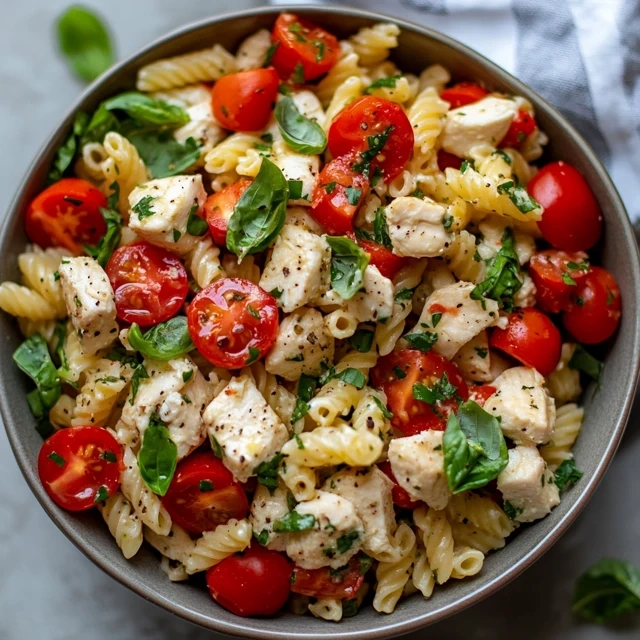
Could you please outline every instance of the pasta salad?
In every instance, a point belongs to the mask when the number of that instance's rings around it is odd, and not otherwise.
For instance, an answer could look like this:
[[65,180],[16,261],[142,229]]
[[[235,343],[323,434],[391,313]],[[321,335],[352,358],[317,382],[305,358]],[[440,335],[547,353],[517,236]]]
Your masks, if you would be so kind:
[[621,317],[620,291],[612,274],[588,259],[602,232],[602,213],[583,175],[565,162],[535,166],[547,141],[529,101],[466,81],[454,82],[446,68],[432,63],[418,75],[401,71],[390,58],[401,34],[395,24],[374,24],[341,41],[320,27],[286,12],[278,17],[272,31],[260,30],[241,42],[234,56],[220,45],[146,65],[138,71],[136,88],[103,101],[93,114],[79,112],[51,167],[49,183],[24,212],[29,246],[18,258],[21,282],[0,284],[0,308],[16,317],[25,338],[13,358],[35,384],[27,399],[44,439],[37,470],[52,502],[72,512],[98,508],[126,559],[134,556],[145,540],[160,553],[162,570],[175,582],[204,571],[212,599],[239,616],[273,615],[284,609],[335,621],[354,615],[365,600],[378,612],[391,613],[401,598],[417,592],[428,599],[439,584],[479,574],[486,556],[503,547],[517,528],[547,515],[560,501],[561,492],[582,477],[571,452],[583,421],[581,373],[597,380],[603,365],[584,348],[612,337]]

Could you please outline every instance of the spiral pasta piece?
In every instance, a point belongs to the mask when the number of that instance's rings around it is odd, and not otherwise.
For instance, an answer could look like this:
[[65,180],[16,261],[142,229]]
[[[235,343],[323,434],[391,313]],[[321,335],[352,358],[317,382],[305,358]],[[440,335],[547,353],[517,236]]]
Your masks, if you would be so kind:
[[453,569],[453,559],[454,543],[451,526],[444,511],[440,511],[427,507],[420,507],[413,512],[414,523],[421,531],[429,565],[433,571],[437,584],[444,584],[451,576]]
[[103,144],[95,142],[83,145],[79,159],[75,163],[74,169],[77,176],[101,187],[104,180],[104,173],[101,165],[109,158]]
[[261,140],[256,136],[244,133],[234,133],[212,148],[205,156],[205,169],[208,173],[215,174],[225,174],[231,171],[237,171],[239,163],[244,159],[248,151],[255,148],[255,144],[260,144]]
[[573,454],[571,450],[579,434],[582,424],[584,416],[584,409],[573,403],[568,403],[557,409],[556,414],[556,419],[552,438],[550,443],[540,448],[540,453],[548,465],[550,470],[553,471],[565,460],[573,459]]
[[16,317],[23,318],[32,321],[40,321],[51,320],[62,317],[66,314],[60,314],[56,306],[47,301],[41,294],[27,287],[11,282],[3,282],[0,286],[0,309]]
[[468,547],[455,547],[453,557],[453,566],[451,578],[460,579],[476,575],[481,571],[484,561],[484,554],[479,550]]
[[400,29],[397,25],[390,23],[379,23],[369,27],[363,27],[355,34],[349,38],[349,41],[362,64],[366,66],[370,66],[381,63],[388,58],[390,50],[398,46],[398,37],[400,33]]
[[62,394],[56,402],[49,412],[49,421],[55,429],[59,429],[66,428],[72,425],[72,420],[74,413],[76,402],[74,398],[66,394]]
[[207,236],[201,239],[187,255],[185,259],[186,265],[199,287],[204,288],[216,280],[225,277],[225,272],[221,265],[219,256],[221,251],[213,242],[211,238]]
[[352,77],[356,77],[361,78],[363,85],[369,85],[369,80],[364,74],[364,70],[360,68],[359,64],[360,60],[358,55],[350,44],[346,42],[341,42],[341,56],[337,63],[333,66],[315,88],[316,94],[320,100],[323,106],[329,106],[337,90],[346,80]]
[[111,533],[126,559],[132,558],[139,550],[143,542],[142,523],[136,514],[131,504],[124,496],[121,491],[117,491],[98,507]]
[[65,378],[73,382],[79,382],[85,372],[96,368],[100,360],[99,355],[88,355],[83,352],[78,335],[71,322],[67,322],[66,335],[63,348],[66,366],[65,371]]
[[412,575],[412,582],[414,587],[422,594],[424,598],[430,598],[435,587],[435,582],[434,573],[429,565],[426,550],[418,535],[416,549],[416,553]]
[[324,124],[325,131],[328,131],[335,117],[348,105],[363,95],[364,87],[364,83],[362,79],[359,75],[353,75],[345,78],[343,82],[336,87],[326,109]]
[[354,335],[358,327],[358,320],[356,316],[344,309],[338,309],[324,316],[324,324],[329,335],[337,339],[345,339]]
[[476,237],[464,229],[454,235],[445,250],[444,255],[447,264],[456,277],[466,282],[480,283],[484,278],[485,269],[484,263],[477,252],[476,243]]
[[363,394],[362,390],[358,390],[353,385],[334,379],[323,386],[316,396],[309,401],[309,410],[308,414],[319,426],[327,426],[333,423],[338,416],[347,414],[351,409],[357,405]]
[[244,550],[252,541],[252,528],[250,523],[245,519],[240,520],[232,519],[225,524],[218,525],[214,531],[206,532],[197,541],[193,550],[187,560],[186,565],[187,574],[191,574],[205,570],[217,564],[227,557]]
[[554,398],[557,408],[569,402],[577,400],[583,391],[580,382],[580,374],[578,370],[571,369],[568,365],[575,351],[576,345],[573,343],[564,343],[562,347],[560,360],[556,368],[546,379],[546,384],[550,394]]
[[426,156],[433,151],[437,139],[443,130],[446,119],[446,115],[450,104],[440,98],[436,89],[432,87],[428,87],[419,93],[407,113],[414,132],[414,153]]
[[470,492],[453,495],[446,508],[447,515],[451,521],[468,522],[476,527],[495,535],[505,538],[513,532],[515,525],[507,515],[495,501]]
[[35,245],[32,250],[23,252],[18,258],[18,265],[25,285],[38,293],[48,302],[55,307],[57,316],[64,317],[67,313],[66,306],[63,298],[61,285],[57,273],[62,257],[70,255],[68,251],[58,248],[52,248],[42,249]]

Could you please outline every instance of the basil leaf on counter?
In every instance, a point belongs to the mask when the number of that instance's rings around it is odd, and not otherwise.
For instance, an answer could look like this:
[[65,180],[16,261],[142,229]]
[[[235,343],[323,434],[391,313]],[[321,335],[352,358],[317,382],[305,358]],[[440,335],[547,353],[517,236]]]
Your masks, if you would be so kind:
[[283,517],[274,522],[273,531],[278,533],[285,532],[302,532],[313,528],[316,524],[316,520],[314,516],[310,514],[304,515],[295,511],[291,511]]
[[195,348],[189,333],[187,320],[186,316],[177,316],[167,321],[154,326],[143,334],[136,323],[132,324],[128,335],[128,339],[131,346],[148,358],[163,360],[169,360],[183,355],[191,351]]
[[291,149],[301,154],[310,155],[322,153],[327,146],[327,137],[323,129],[318,123],[307,118],[301,114],[292,98],[286,96],[277,101],[274,114],[284,140]]
[[131,118],[139,123],[153,125],[179,127],[189,122],[190,118],[188,114],[182,107],[160,100],[152,98],[144,93],[133,91],[123,93],[106,100],[103,104],[104,108],[110,111],[118,110],[123,111]]
[[51,168],[47,177],[48,183],[52,183],[61,179],[66,171],[71,166],[79,147],[79,140],[86,130],[89,120],[89,115],[82,111],[80,111],[75,114],[71,132],[66,140],[57,150]]
[[177,466],[177,447],[170,437],[169,430],[155,414],[150,417],[148,428],[144,431],[141,448],[138,454],[138,464],[141,475],[147,486],[155,493],[161,496],[165,495],[169,487]]
[[257,176],[239,199],[228,222],[227,248],[238,256],[240,260],[248,255],[257,253],[267,249],[280,232],[284,224],[288,194],[287,181],[279,168],[268,159],[264,158]]
[[354,296],[363,286],[365,269],[369,263],[369,255],[355,243],[346,237],[338,237],[326,236],[326,240],[332,250],[331,273],[331,279],[332,287],[340,297],[346,300]]

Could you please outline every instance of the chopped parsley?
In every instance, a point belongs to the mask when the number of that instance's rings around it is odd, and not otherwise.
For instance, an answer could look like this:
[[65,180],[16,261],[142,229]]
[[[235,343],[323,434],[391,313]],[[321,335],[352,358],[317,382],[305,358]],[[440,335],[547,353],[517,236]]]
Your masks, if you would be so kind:
[[132,207],[132,211],[138,214],[139,221],[151,216],[157,213],[151,208],[150,203],[156,199],[152,196],[145,196]]

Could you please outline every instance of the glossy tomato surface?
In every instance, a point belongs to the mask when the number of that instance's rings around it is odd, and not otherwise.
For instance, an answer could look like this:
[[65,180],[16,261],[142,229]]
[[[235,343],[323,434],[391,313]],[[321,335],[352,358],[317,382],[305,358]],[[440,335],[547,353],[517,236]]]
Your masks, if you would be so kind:
[[398,484],[397,480],[393,472],[389,461],[383,461],[377,463],[378,468],[394,483],[392,490],[392,497],[394,504],[403,509],[414,509],[421,505],[421,502],[412,500],[408,492]]
[[460,82],[448,88],[444,89],[440,95],[442,99],[450,103],[450,108],[453,109],[478,101],[488,95],[488,91],[476,83],[470,82]]
[[293,572],[291,586],[291,592],[318,598],[350,599],[356,597],[357,593],[364,581],[363,564],[358,556],[354,556],[342,569],[333,570],[328,567],[310,570],[295,566]]
[[251,183],[251,180],[242,178],[236,182],[226,187],[220,191],[209,196],[206,201],[204,207],[205,215],[213,241],[220,247],[226,247],[226,239],[228,227],[228,222],[232,215],[235,207],[241,196]]
[[496,393],[497,389],[496,387],[486,384],[482,385],[474,386],[469,387],[469,399],[475,402],[482,407],[491,396]]
[[532,134],[537,129],[537,124],[533,116],[523,110],[519,110],[512,122],[507,133],[500,143],[501,148],[511,147],[516,148],[520,146],[528,136]]
[[360,237],[357,242],[365,252],[369,253],[370,259],[370,264],[376,266],[382,275],[387,278],[392,279],[398,272],[402,268],[410,263],[410,259],[396,255],[389,249],[377,243]]

